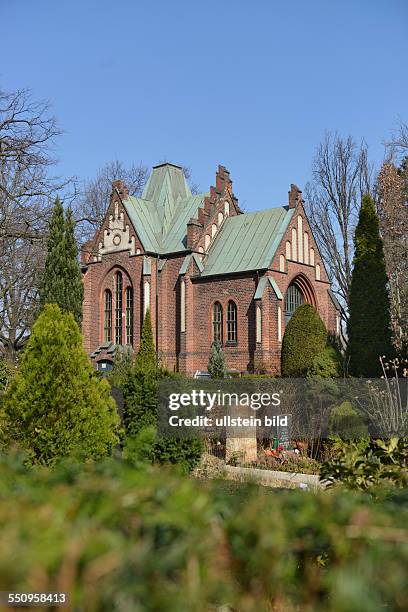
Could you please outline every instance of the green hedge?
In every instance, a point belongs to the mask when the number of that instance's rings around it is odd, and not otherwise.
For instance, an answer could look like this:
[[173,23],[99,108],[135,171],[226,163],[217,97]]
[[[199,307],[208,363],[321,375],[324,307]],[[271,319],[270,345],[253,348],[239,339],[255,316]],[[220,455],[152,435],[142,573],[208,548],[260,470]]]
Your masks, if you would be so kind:
[[209,484],[176,475],[173,471],[153,468],[139,470],[112,459],[85,465],[65,463],[52,470],[44,467],[26,468],[19,462],[8,459],[0,462],[0,591],[68,591],[71,595],[73,608],[90,612],[104,610],[125,612],[135,610],[204,611],[221,608],[244,611],[261,610],[373,611],[384,610],[402,611],[408,609],[408,588],[406,577],[408,567],[407,490],[395,490],[381,503],[375,503],[368,494],[334,490],[317,494],[298,490],[282,492],[243,486],[228,487],[219,483]]

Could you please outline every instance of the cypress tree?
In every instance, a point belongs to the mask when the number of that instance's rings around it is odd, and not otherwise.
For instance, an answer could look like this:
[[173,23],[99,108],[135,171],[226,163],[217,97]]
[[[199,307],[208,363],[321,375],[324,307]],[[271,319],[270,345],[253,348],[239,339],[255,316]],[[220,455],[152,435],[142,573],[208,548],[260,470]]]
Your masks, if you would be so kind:
[[149,309],[147,309],[142,328],[140,346],[135,362],[135,368],[144,370],[149,369],[155,369],[157,366],[157,361],[152,329],[151,318]]
[[216,340],[211,344],[211,349],[210,356],[208,364],[208,371],[213,379],[221,379],[225,378],[226,374],[226,363],[224,354],[220,340]]
[[55,304],[47,304],[35,323],[29,340],[21,360],[19,369],[12,381],[4,399],[5,437],[9,443],[16,443],[29,452],[32,463],[53,464],[60,458],[76,455],[86,459],[97,459],[110,454],[117,443],[119,421],[114,400],[111,396],[109,384],[98,377],[83,348],[81,333],[72,313],[65,313]]
[[83,286],[80,266],[78,260],[78,249],[74,232],[75,227],[72,212],[69,208],[64,221],[64,211],[61,202],[57,197],[50,221],[47,245],[47,254],[42,283],[40,290],[40,301],[42,308],[48,303],[58,304],[62,310],[73,313],[76,321],[80,325],[82,318]]
[[324,351],[327,343],[328,334],[323,322],[315,309],[309,304],[303,304],[297,308],[287,325],[285,331],[282,344],[281,359],[281,367],[282,375],[288,377],[304,377],[313,365],[315,358]]
[[83,286],[82,275],[78,259],[78,248],[75,236],[75,225],[73,217],[72,210],[68,209],[65,222],[65,234],[64,238],[66,261],[66,265],[65,270],[66,274],[65,281],[65,305],[63,306],[65,310],[72,312],[77,323],[80,324],[82,320],[82,313],[83,297],[84,291]]
[[372,198],[366,194],[362,199],[358,224],[356,228],[354,240],[355,250],[349,302],[348,339],[348,346],[347,353],[349,361],[349,373],[355,376],[371,377],[381,375],[380,356],[384,355],[388,358],[393,355],[391,336],[390,309],[387,278],[382,240],[379,231],[379,223]]
[[65,302],[65,277],[66,259],[64,233],[65,234],[64,212],[62,204],[58,196],[55,202],[50,221],[47,245],[47,254],[42,282],[40,290],[40,301],[42,308],[48,303],[55,303],[64,308]]
[[124,385],[124,398],[125,402],[124,411],[124,422],[127,434],[133,436],[146,426],[152,426],[156,425],[157,412],[157,381],[160,376],[161,372],[158,366],[154,344],[150,313],[147,309],[143,324],[139,351],[136,357],[135,362],[127,382]]

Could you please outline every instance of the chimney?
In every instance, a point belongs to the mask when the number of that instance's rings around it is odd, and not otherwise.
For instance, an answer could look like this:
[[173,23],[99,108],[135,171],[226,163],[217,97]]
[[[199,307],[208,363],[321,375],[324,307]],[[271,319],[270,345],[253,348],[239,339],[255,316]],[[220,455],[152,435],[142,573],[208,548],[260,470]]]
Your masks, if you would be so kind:
[[116,180],[112,182],[112,190],[114,194],[116,190],[120,193],[119,194],[121,199],[126,201],[129,197],[129,193],[127,188],[122,180]]
[[197,243],[202,233],[203,229],[203,225],[196,219],[191,218],[187,225],[187,249],[193,249]]
[[291,184],[291,188],[288,194],[289,208],[296,208],[299,203],[303,202],[302,198],[301,196],[302,192],[297,185],[293,184]]

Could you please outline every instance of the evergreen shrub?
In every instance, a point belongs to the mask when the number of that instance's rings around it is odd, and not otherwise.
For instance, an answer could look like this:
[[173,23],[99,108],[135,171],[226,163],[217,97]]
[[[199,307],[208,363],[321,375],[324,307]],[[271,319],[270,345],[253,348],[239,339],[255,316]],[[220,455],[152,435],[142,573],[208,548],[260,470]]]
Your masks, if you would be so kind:
[[327,341],[327,332],[323,322],[315,309],[309,304],[303,304],[297,308],[287,325],[285,331],[282,344],[281,359],[281,368],[282,376],[289,377],[304,377],[313,365],[313,361],[318,355],[324,351]]
[[317,492],[299,490],[279,491],[237,483],[216,482],[208,483],[177,475],[173,470],[150,468],[139,470],[123,462],[110,459],[85,465],[65,462],[53,469],[26,468],[12,458],[2,457],[0,461],[0,499],[1,517],[0,546],[0,589],[14,592],[29,591],[61,591],[61,580],[70,597],[70,607],[89,611],[164,610],[191,612],[214,609],[255,610],[313,610],[319,612],[353,610],[389,610],[405,612],[408,608],[406,525],[408,521],[408,489],[393,489],[375,499],[367,494],[339,489]]
[[33,463],[52,464],[64,457],[79,454],[85,459],[96,459],[110,454],[118,441],[119,421],[114,400],[111,396],[109,384],[97,376],[83,348],[81,333],[72,313],[63,313],[56,304],[47,304],[34,325],[31,335],[21,359],[19,368],[8,389],[3,402],[5,424],[4,435],[9,444],[16,444],[28,451]]

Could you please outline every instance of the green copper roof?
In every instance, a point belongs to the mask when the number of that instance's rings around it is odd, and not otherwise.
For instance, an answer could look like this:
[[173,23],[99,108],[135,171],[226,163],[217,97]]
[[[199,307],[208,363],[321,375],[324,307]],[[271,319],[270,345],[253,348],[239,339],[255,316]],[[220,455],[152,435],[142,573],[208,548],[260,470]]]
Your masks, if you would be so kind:
[[248,213],[227,218],[215,239],[207,257],[204,261],[204,270],[201,276],[206,276],[247,271],[268,268],[295,211],[286,207],[280,207],[253,213]]
[[145,250],[161,254],[186,250],[186,238],[187,224],[191,217],[196,217],[198,208],[203,205],[203,200],[207,194],[192,195],[186,181],[181,167],[166,163],[159,166],[154,167],[151,175],[146,185],[141,198],[131,197],[124,202],[127,212],[137,232]]
[[[184,176],[182,167],[166,163],[154,167],[141,198],[129,197],[124,203],[129,217],[146,251],[161,255],[171,253],[186,251],[186,241],[187,225],[190,219],[197,217],[199,207],[204,206],[204,198],[209,194],[192,195]],[[259,212],[242,214],[227,218],[216,236],[208,254],[202,262],[196,257],[194,258],[202,276],[207,276],[247,271],[268,268],[292,217],[294,210],[286,207],[279,207]]]
[[262,276],[260,279],[255,292],[254,297],[255,300],[262,298],[265,288],[269,282],[276,295],[277,299],[282,300],[283,296],[275,280],[271,277]]

